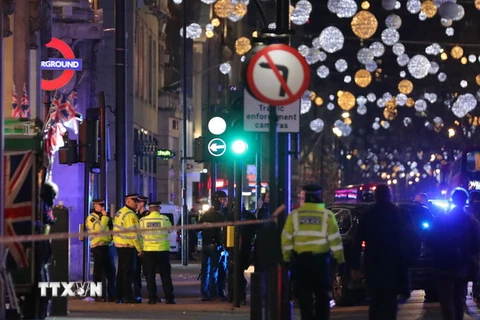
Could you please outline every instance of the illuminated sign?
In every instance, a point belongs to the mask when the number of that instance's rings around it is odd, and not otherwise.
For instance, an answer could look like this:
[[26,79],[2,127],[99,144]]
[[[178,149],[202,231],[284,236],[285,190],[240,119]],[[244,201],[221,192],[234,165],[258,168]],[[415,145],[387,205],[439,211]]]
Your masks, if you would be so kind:
[[165,149],[158,149],[156,155],[157,153],[157,157],[162,159],[164,160],[168,160],[174,158],[175,158],[176,154],[173,151]]
[[468,189],[471,190],[480,190],[480,181],[469,181],[469,185]]
[[47,61],[41,61],[41,69],[44,70],[68,70],[81,71],[82,69],[82,60],[80,59],[50,59]]
[[64,70],[57,78],[50,80],[41,79],[41,86],[42,90],[49,91],[53,91],[61,88],[65,86],[72,78],[76,71],[81,70],[82,66],[82,59],[76,59],[73,51],[68,44],[61,40],[57,38],[52,38],[50,42],[46,44],[46,47],[55,49],[59,51],[63,57],[62,59],[51,59],[47,61],[41,61],[41,70]]

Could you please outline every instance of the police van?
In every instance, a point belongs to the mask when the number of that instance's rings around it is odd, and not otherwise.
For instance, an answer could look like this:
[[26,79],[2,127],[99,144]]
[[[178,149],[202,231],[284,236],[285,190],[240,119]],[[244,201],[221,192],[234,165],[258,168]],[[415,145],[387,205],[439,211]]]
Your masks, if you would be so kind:
[[[171,204],[161,204],[160,213],[168,217],[172,226],[176,226],[180,223],[181,213],[181,207]],[[178,234],[178,230],[172,230],[169,232],[170,250],[171,253],[175,253],[179,252],[180,248],[180,240]]]

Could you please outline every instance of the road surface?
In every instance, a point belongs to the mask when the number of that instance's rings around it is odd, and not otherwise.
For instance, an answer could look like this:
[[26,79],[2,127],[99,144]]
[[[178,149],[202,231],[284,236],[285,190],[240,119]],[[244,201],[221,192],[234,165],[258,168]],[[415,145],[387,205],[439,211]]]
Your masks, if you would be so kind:
[[[66,320],[70,319],[81,320],[91,320],[104,319],[117,320],[124,319],[145,320],[150,319],[165,320],[175,319],[198,320],[202,319],[209,320],[237,320],[250,319],[250,310],[249,305],[234,309],[229,303],[220,301],[200,302],[198,274],[200,266],[195,264],[184,267],[176,263],[172,268],[177,305],[166,305],[162,303],[150,306],[146,302],[147,293],[144,285],[144,304],[121,305],[113,303],[97,303],[80,299],[69,299],[69,315],[65,316],[50,317],[49,320]],[[399,307],[398,320],[405,320],[434,320],[441,319],[439,304],[435,303],[423,303],[424,291],[414,291],[410,299]],[[331,319],[354,320],[367,319],[368,309],[366,305],[351,307],[333,307]],[[475,314],[480,314],[479,310],[475,307],[471,299],[467,299],[467,303],[473,316],[466,316],[464,320],[479,319]],[[294,308],[294,319],[300,319],[299,310]],[[160,280],[158,278],[159,291],[161,294]]]

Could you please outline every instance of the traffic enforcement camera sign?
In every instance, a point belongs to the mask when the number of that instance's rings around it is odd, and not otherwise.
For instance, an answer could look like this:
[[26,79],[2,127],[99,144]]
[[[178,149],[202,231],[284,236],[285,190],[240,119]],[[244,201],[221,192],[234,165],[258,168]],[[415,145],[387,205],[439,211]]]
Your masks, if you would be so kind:
[[282,44],[274,44],[266,47],[255,54],[249,63],[247,70],[247,83],[250,90],[254,96],[259,100],[273,106],[283,106],[288,105],[301,98],[302,94],[308,89],[310,81],[310,69],[303,56],[295,48]]

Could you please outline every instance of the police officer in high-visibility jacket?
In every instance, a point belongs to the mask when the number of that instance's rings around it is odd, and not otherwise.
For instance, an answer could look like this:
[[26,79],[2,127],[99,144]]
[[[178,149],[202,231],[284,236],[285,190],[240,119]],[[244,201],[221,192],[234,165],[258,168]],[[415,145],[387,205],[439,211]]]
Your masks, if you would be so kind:
[[102,296],[103,297],[95,299],[98,302],[103,302],[107,301],[107,292],[108,294],[108,302],[114,302],[116,294],[115,275],[115,265],[109,253],[110,247],[112,243],[112,235],[95,235],[95,233],[109,231],[111,226],[111,220],[106,211],[105,210],[105,202],[101,199],[93,199],[94,210],[86,219],[86,225],[87,229],[90,234],[90,246],[93,256],[94,261],[93,278],[93,282],[104,282],[104,274],[107,281],[108,292],[104,286]]
[[[155,279],[157,267],[159,269],[165,298],[166,304],[175,304],[172,279],[171,275],[170,252],[169,230],[153,230],[142,233],[143,256],[143,266],[146,279],[149,298],[148,304],[155,304],[158,300],[156,283]],[[162,228],[166,228],[171,227],[171,223],[168,217],[160,213],[160,208],[161,202],[153,202],[149,204],[150,213],[146,216],[140,219],[140,225],[141,229]]]
[[118,256],[117,289],[117,303],[141,303],[141,300],[134,299],[132,290],[133,280],[135,255],[142,256],[142,248],[139,235],[137,232],[139,225],[138,219],[135,213],[138,200],[138,194],[130,194],[125,197],[125,206],[115,214],[113,228],[114,231],[132,231],[119,234],[114,234],[113,238],[114,244],[117,250]]
[[[305,192],[305,203],[297,209],[292,211],[287,219],[281,236],[284,261],[291,264],[292,276],[295,294],[299,301],[302,320],[319,319],[329,319],[330,313],[330,295],[331,287],[329,271],[330,258],[332,253],[337,263],[343,265],[345,261],[340,233],[333,213],[325,209],[321,196],[321,188],[317,185],[308,185],[303,188]],[[313,297],[315,294],[315,306]]]

